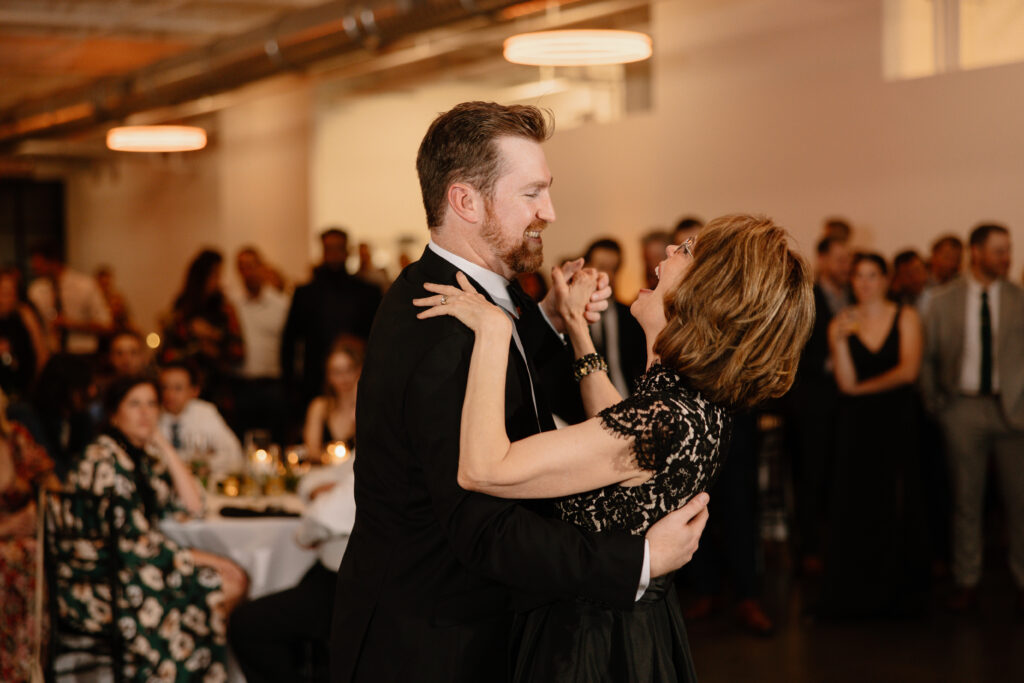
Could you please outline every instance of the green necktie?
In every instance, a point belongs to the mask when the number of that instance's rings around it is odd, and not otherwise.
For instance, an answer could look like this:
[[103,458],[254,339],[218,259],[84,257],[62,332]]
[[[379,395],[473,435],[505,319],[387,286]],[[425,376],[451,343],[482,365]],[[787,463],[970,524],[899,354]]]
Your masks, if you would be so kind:
[[987,290],[981,293],[981,363],[980,394],[987,395],[992,394],[992,336],[991,315]]

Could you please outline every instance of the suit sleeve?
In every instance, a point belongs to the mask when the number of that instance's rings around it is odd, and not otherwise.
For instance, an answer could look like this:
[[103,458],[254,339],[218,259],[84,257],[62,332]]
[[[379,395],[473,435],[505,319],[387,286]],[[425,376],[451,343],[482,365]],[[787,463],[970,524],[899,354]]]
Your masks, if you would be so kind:
[[473,336],[467,331],[461,330],[438,343],[422,360],[408,387],[403,418],[422,461],[425,480],[439,521],[457,558],[467,567],[500,582],[525,591],[569,598],[582,596],[622,608],[632,606],[639,583],[644,552],[644,538],[622,533],[589,533],[563,521],[542,517],[515,503],[465,491],[457,485],[460,421]]

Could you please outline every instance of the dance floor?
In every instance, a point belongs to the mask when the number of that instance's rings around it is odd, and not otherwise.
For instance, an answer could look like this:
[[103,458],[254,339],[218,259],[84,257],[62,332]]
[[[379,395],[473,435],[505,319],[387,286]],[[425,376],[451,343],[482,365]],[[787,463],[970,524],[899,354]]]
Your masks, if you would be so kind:
[[[1014,616],[1014,588],[1003,558],[991,557],[980,596],[979,610],[972,616],[956,617],[943,610],[938,597],[929,617],[899,621],[814,622],[803,615],[804,588],[776,568],[769,571],[765,601],[773,616],[778,616],[778,630],[774,638],[757,638],[739,632],[727,615],[688,625],[698,676],[702,683],[756,681],[760,683],[933,682],[966,683],[1024,681],[1024,619]],[[939,596],[946,595],[940,583]]]

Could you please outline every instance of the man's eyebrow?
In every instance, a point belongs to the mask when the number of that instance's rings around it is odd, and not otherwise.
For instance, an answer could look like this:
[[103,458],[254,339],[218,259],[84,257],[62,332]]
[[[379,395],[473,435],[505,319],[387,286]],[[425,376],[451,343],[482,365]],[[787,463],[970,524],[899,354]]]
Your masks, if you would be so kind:
[[535,181],[524,186],[524,189],[543,189],[548,188],[555,182],[553,177],[546,181]]

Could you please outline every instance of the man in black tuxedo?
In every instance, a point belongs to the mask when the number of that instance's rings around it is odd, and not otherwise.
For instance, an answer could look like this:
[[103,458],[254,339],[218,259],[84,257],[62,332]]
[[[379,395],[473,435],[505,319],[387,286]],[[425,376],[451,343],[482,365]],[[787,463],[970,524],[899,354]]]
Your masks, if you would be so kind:
[[[474,102],[461,104],[434,120],[421,145],[416,162],[432,240],[419,261],[406,268],[385,295],[371,332],[357,404],[356,520],[340,570],[331,638],[331,681],[507,681],[515,613],[557,597],[582,596],[624,608],[634,602],[650,578],[666,573],[690,560],[705,519],[693,505],[669,515],[649,530],[646,539],[617,533],[591,534],[549,516],[545,502],[516,503],[462,490],[456,482],[461,415],[474,334],[452,317],[419,320],[412,299],[425,295],[424,282],[454,284],[459,269],[517,322],[509,354],[506,393],[506,428],[513,441],[554,427],[546,398],[560,375],[549,366],[565,360],[563,343],[551,325],[561,325],[554,299],[546,299],[539,307],[508,284],[515,273],[538,268],[542,259],[541,233],[555,217],[549,194],[551,179],[540,144],[548,137],[548,122],[538,108]],[[568,365],[560,376],[570,378]]]

